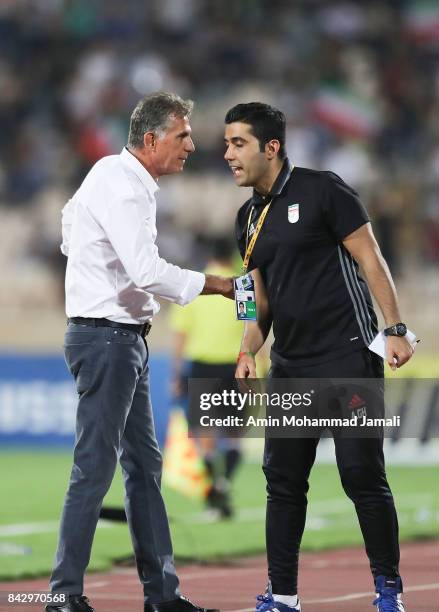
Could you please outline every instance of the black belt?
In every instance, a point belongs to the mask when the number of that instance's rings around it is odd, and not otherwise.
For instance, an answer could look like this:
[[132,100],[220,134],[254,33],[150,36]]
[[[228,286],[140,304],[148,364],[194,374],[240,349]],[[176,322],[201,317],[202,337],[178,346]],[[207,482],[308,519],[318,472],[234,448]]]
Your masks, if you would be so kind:
[[76,317],[68,318],[68,323],[72,323],[94,327],[103,327],[120,328],[129,330],[134,331],[138,333],[144,338],[149,334],[151,327],[151,323],[147,322],[143,324],[135,324],[121,323],[109,320],[105,318],[92,318]]

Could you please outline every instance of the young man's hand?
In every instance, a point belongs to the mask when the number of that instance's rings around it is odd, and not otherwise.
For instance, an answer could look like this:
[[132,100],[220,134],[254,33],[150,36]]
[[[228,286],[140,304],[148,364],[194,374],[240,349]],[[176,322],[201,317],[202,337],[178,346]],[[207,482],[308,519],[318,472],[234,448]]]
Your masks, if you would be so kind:
[[253,380],[257,378],[256,369],[256,364],[254,355],[250,353],[241,352],[238,357],[237,366],[235,373],[235,377],[237,380],[237,385],[241,393],[245,393],[252,392],[252,387],[248,381],[251,379]]
[[392,370],[402,367],[406,363],[407,363],[414,353],[414,348],[404,335],[404,337],[394,336],[387,336],[386,341],[386,355],[387,361]]
[[240,379],[253,378],[257,378],[256,369],[256,365],[255,358],[252,354],[246,353],[241,353],[238,359],[237,366],[235,373],[235,378]]

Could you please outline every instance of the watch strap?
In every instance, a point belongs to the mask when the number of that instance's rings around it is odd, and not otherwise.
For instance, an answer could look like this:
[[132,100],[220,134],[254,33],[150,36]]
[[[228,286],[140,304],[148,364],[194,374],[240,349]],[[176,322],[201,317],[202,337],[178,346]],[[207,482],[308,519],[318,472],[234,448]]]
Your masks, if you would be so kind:
[[402,337],[406,335],[407,331],[407,327],[404,323],[400,322],[397,323],[384,329],[384,335],[387,336],[393,336]]

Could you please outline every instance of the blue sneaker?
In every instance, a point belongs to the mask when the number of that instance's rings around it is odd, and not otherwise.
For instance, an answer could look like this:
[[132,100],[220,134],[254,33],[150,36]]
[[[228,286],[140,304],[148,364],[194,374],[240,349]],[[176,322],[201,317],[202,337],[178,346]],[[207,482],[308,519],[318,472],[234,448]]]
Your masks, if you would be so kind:
[[401,598],[401,594],[402,586],[400,578],[391,579],[384,576],[379,576],[375,578],[376,593],[377,597],[372,604],[377,607],[377,612],[406,612]]
[[267,587],[265,594],[258,595],[256,598],[257,602],[256,607],[256,612],[300,612],[301,610],[300,601],[298,600],[296,605],[293,607],[278,601],[274,601],[272,593],[271,587],[270,583]]

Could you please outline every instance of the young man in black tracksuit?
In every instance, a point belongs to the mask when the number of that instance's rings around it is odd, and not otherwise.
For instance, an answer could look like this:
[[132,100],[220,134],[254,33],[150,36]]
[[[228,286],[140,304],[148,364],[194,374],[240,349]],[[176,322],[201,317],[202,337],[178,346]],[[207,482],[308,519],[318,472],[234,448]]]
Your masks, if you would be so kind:
[[[253,196],[238,211],[236,229],[240,251],[255,281],[258,315],[258,322],[246,322],[236,374],[237,378],[256,377],[254,354],[262,347],[272,325],[275,340],[271,352],[271,378],[383,378],[383,360],[367,348],[377,332],[377,322],[368,288],[372,291],[386,321],[387,361],[392,368],[400,367],[409,360],[414,350],[405,336],[407,328],[401,322],[393,280],[374,237],[368,216],[355,191],[334,174],[295,167],[287,160],[285,148],[285,117],[279,110],[261,103],[238,104],[227,113],[225,123],[226,160],[231,168],[237,185],[254,187]],[[266,437],[263,466],[268,491],[266,525],[268,567],[270,584],[265,595],[258,596],[258,612],[300,610],[297,588],[298,554],[305,521],[309,473],[314,463],[318,438],[285,439]],[[355,505],[377,591],[377,611],[405,611],[401,599],[402,583],[399,574],[398,523],[392,495],[385,474],[382,437],[357,439],[334,436],[337,464],[344,489]],[[359,264],[363,269],[365,280],[359,274]]]

